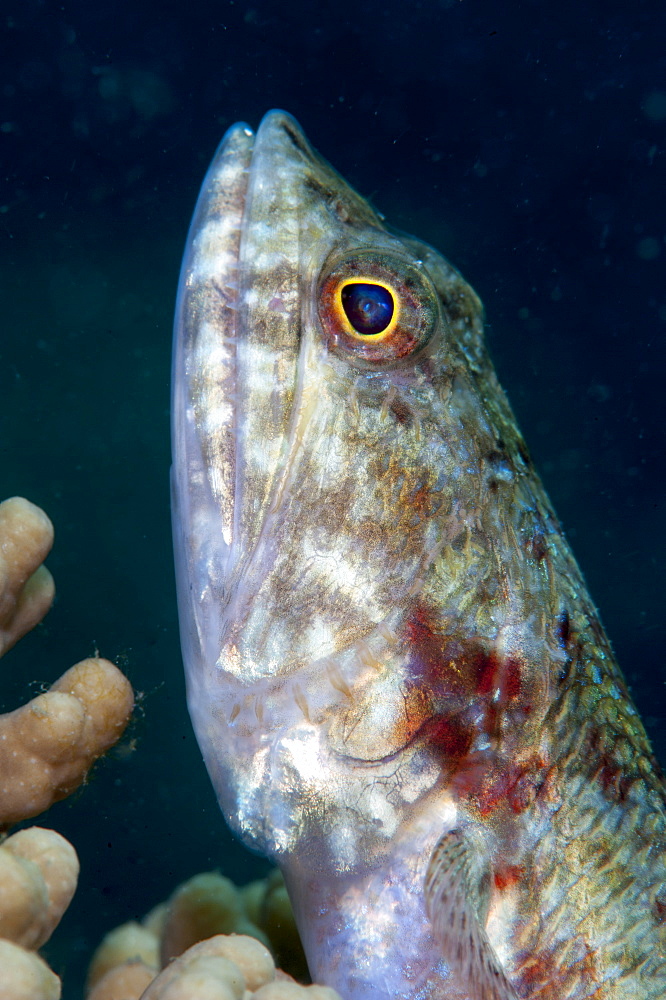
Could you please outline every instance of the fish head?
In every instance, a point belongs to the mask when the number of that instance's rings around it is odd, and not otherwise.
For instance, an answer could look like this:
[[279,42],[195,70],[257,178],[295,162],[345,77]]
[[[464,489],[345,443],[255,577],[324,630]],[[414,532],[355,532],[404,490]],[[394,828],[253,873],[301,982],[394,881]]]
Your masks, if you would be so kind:
[[[495,511],[510,500],[521,446],[483,346],[483,311],[475,293],[441,255],[417,240],[391,232],[377,213],[311,148],[296,122],[282,111],[267,114],[255,136],[243,124],[229,130],[208,173],[192,225],[181,279],[174,359],[174,506],[182,632],[191,714],[228,821],[250,842],[276,855],[285,852],[344,797],[350,773],[362,764],[393,768],[398,755],[436,740],[439,758],[430,753],[427,788],[440,781],[443,758],[474,755],[488,735],[474,730],[473,707],[491,696],[486,681],[491,646],[526,652],[522,620],[492,599],[501,574],[483,517],[490,498]],[[374,802],[352,823],[393,836],[402,810]],[[412,768],[423,786],[423,759]],[[471,599],[485,586],[485,601]],[[455,722],[432,725],[439,715]]]

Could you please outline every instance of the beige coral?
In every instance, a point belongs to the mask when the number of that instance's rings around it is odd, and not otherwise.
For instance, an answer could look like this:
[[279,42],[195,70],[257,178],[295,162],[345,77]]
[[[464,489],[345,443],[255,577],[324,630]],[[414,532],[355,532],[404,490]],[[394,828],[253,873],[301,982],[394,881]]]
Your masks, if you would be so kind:
[[[0,830],[39,813],[80,786],[93,762],[120,737],[133,709],[133,693],[128,681],[111,662],[93,657],[72,667],[47,691],[13,712],[0,715]],[[0,845],[0,1000],[57,1000],[60,996],[60,981],[35,952],[50,936],[75,892],[79,866],[74,848],[55,832],[35,827],[15,833]],[[53,543],[53,527],[42,510],[20,497],[0,502],[0,656],[41,620],[51,605],[54,594],[53,580],[42,563]]]
[[54,584],[50,572],[41,564],[53,545],[53,527],[48,517],[42,510],[23,498],[14,497],[0,503],[0,656],[7,652],[19,639],[42,619],[51,606],[54,595]]
[[45,811],[55,802],[67,796],[81,784],[94,761],[116,742],[126,725],[133,707],[132,687],[122,673],[109,660],[89,658],[73,666],[47,691],[13,712],[0,716],[0,825],[7,826]]
[[[133,957],[106,972],[88,994],[88,1000],[340,1000],[339,995],[330,988],[318,986],[302,986],[276,968],[269,950],[253,936],[231,934],[215,936],[192,946],[179,957],[170,963],[144,988],[144,978],[151,974],[150,967]],[[129,976],[137,976],[134,991]]]
[[5,940],[0,939],[0,969],[2,969],[2,984],[0,988],[0,1000],[60,1000],[61,992],[60,978],[54,974],[39,956]]
[[48,940],[74,895],[79,872],[78,857],[70,843],[54,831],[37,827],[16,832],[0,846],[0,937],[30,949],[37,949]]
[[76,887],[79,869],[78,859],[73,848],[63,837],[51,830],[35,827],[15,833],[0,846],[0,985],[0,1000],[57,1000],[60,996],[59,979],[33,951],[47,941],[70,902]]
[[[80,785],[93,762],[117,741],[127,723],[133,707],[133,692],[126,678],[111,662],[98,658],[89,658],[72,667],[49,690],[13,712],[0,716],[0,827],[7,827],[19,821],[39,814]],[[44,512],[26,500],[16,497],[0,503],[0,656],[43,617],[52,603],[54,592],[53,580],[41,561],[50,550],[53,540],[53,527]]]
[[[274,955],[283,956],[289,964],[289,970],[299,977],[307,977],[307,968],[281,875],[276,870],[267,877],[240,888],[218,873],[206,873],[195,876],[176,889],[167,903],[156,907],[139,923],[132,921],[110,932],[97,949],[89,968],[87,1000],[267,1000],[336,1000],[337,994],[328,988],[302,985],[275,966]],[[144,984],[149,975],[152,982],[148,989]],[[132,976],[133,989],[127,984]]]
[[237,887],[227,878],[215,872],[198,874],[177,888],[169,900],[161,935],[160,952],[161,965],[165,966],[172,959],[180,955],[192,945],[215,935],[234,933],[251,935],[268,945],[268,939],[259,926],[259,921],[253,921],[248,915],[243,898]]

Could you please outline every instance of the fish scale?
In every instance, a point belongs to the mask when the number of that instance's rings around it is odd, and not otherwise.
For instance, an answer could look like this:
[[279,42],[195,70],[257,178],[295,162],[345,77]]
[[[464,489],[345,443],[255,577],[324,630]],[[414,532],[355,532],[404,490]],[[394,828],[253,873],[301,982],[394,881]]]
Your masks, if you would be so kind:
[[[293,118],[271,111],[255,135],[243,124],[229,130],[206,177],[188,239],[178,299],[174,355],[174,527],[182,642],[192,720],[224,813],[233,831],[283,869],[313,978],[335,987],[346,1000],[584,1000],[656,1000],[666,995],[665,811],[661,773],[573,556],[547,499],[484,346],[482,303],[456,270],[430,246],[390,232],[380,217],[313,151]],[[384,305],[366,329],[354,328],[355,282]]]

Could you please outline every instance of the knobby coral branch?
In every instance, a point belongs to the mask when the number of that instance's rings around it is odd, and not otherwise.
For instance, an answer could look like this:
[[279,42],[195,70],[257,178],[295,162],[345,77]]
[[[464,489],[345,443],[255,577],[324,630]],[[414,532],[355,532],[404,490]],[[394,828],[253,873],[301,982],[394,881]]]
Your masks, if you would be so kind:
[[[73,666],[46,692],[12,712],[0,716],[0,830],[39,814],[80,786],[93,762],[120,738],[133,709],[133,691],[128,681],[110,661],[91,657]],[[74,848],[56,832],[35,827],[15,833],[0,845],[0,996],[5,1000],[59,1000],[60,980],[35,952],[50,936],[74,894],[80,866]],[[53,526],[42,510],[17,496],[0,503],[0,657],[42,619],[51,606],[54,595],[53,579],[42,563],[53,543]]]

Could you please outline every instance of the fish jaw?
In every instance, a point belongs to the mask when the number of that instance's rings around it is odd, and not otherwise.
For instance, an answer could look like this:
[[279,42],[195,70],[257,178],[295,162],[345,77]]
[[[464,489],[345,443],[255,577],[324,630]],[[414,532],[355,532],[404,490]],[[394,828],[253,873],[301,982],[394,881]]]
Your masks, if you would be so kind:
[[[377,244],[408,257],[403,248],[386,233],[374,213],[309,147],[293,120],[279,112],[268,115],[254,139],[241,127],[228,134],[205,182],[188,243],[179,302],[174,370],[174,501],[185,652],[193,712],[205,734],[232,727],[229,737],[254,741],[265,755],[264,734],[317,719],[348,697],[346,674],[372,674],[379,659],[392,655],[396,590],[404,597],[424,566],[424,540],[416,538],[406,559],[405,531],[384,532],[391,541],[381,574],[374,569],[377,551],[382,548],[380,516],[371,524],[359,494],[359,476],[369,479],[373,471],[349,467],[346,428],[349,413],[359,421],[355,397],[369,394],[376,425],[386,420],[380,409],[393,383],[350,367],[322,348],[318,318],[311,310],[322,265],[340,243]],[[379,498],[391,521],[409,482],[396,483],[393,496]],[[346,527],[351,517],[365,522],[365,543]],[[216,189],[226,190],[223,213],[215,213]],[[408,391],[419,391],[420,380],[408,374]],[[217,747],[208,757],[215,762],[228,756]],[[216,264],[217,240],[222,241],[221,265]],[[229,788],[229,774],[215,783]]]
[[207,172],[188,235],[177,296],[172,373],[172,499],[174,542],[182,643],[187,664],[216,657],[213,645],[217,629],[219,589],[212,584],[224,578],[230,559],[234,505],[236,454],[236,424],[234,410],[239,299],[239,248],[254,134],[241,122],[227,131]]

